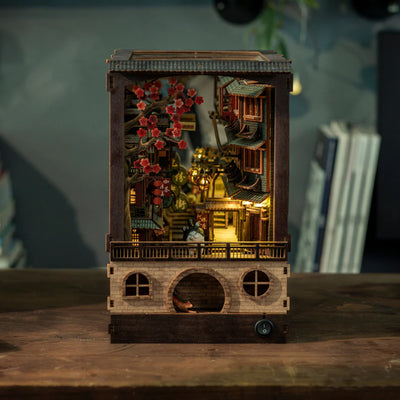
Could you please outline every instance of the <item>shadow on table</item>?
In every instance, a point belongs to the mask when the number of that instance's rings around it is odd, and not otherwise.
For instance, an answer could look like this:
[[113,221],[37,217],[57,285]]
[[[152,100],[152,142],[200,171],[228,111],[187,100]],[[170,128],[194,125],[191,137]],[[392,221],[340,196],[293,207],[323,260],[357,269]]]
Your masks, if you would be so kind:
[[291,309],[289,314],[290,326],[288,342],[306,342],[368,337],[395,337],[400,335],[400,275],[365,274],[359,275],[313,275],[311,279],[307,279],[307,274],[299,274],[290,279],[288,291],[291,297]]

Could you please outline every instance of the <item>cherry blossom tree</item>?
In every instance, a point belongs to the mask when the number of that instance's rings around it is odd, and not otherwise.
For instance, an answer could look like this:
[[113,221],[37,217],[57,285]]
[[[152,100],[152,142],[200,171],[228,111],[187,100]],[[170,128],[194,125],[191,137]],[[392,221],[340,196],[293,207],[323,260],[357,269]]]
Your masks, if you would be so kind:
[[[185,149],[187,144],[182,138],[182,126],[180,122],[182,114],[189,112],[195,104],[199,105],[204,102],[202,97],[197,95],[196,89],[191,88],[186,90],[185,84],[172,77],[168,81],[167,93],[163,96],[163,84],[161,80],[146,81],[143,85],[136,85],[130,88],[136,99],[136,106],[139,112],[135,117],[125,123],[125,133],[131,132],[133,128],[139,126],[136,132],[139,138],[138,143],[125,147],[125,240],[130,240],[131,236],[130,192],[132,185],[145,179],[146,176],[155,176],[162,170],[158,163],[151,165],[148,155],[149,151],[152,147],[158,151],[163,149],[167,146],[176,146],[180,149]],[[162,112],[169,116],[169,126],[165,129],[161,129],[159,116]]]

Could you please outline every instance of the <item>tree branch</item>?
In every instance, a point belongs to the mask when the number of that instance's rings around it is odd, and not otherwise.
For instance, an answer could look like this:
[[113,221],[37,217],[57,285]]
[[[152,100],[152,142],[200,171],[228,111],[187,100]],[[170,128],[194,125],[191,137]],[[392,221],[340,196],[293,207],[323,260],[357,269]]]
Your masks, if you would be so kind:
[[146,106],[145,110],[141,111],[136,117],[126,122],[125,121],[124,127],[126,133],[138,123],[139,119],[150,114],[153,111],[163,107],[170,103],[173,100],[174,96],[167,96],[167,97],[163,99],[156,102],[152,102],[152,103]]

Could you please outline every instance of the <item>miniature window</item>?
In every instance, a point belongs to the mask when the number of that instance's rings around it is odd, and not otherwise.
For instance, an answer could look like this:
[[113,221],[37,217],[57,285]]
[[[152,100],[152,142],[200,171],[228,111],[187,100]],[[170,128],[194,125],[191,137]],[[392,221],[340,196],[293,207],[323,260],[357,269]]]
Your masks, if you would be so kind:
[[265,272],[258,270],[254,270],[247,272],[243,278],[243,288],[246,293],[252,296],[257,297],[264,295],[268,290],[270,286],[270,281],[268,276]]
[[262,98],[245,98],[244,105],[244,119],[253,121],[262,122],[263,118],[262,102]]
[[150,284],[148,278],[144,274],[140,273],[133,273],[126,279],[125,288],[125,296],[134,297],[146,297],[150,295]]
[[249,149],[245,148],[244,151],[243,157],[244,167],[244,171],[249,172],[260,174],[262,174],[262,154],[261,150],[257,150]]
[[137,230],[138,229],[132,229],[132,231],[131,238],[133,243],[137,244],[139,241],[139,234]]

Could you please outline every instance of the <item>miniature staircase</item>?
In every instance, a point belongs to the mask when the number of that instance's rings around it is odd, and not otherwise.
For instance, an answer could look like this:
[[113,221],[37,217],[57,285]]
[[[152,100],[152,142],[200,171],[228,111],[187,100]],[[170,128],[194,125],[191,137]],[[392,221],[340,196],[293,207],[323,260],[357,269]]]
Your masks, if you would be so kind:
[[189,210],[185,212],[181,212],[169,213],[166,218],[169,223],[170,228],[169,232],[169,236],[168,241],[183,241],[183,227],[188,225],[188,220],[191,219],[195,220],[195,214]]
[[213,222],[214,228],[227,228],[227,224],[225,212],[214,212],[214,224]]

